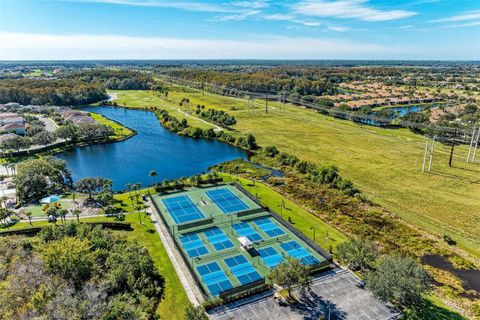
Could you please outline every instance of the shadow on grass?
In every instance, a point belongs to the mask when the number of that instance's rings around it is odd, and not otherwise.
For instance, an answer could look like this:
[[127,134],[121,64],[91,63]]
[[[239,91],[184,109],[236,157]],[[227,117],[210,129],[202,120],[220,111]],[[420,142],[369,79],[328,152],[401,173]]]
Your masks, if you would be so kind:
[[424,299],[420,304],[410,309],[405,312],[406,316],[405,319],[410,320],[428,320],[432,319],[439,320],[466,320],[466,318],[459,314],[454,311],[435,305],[432,301]]

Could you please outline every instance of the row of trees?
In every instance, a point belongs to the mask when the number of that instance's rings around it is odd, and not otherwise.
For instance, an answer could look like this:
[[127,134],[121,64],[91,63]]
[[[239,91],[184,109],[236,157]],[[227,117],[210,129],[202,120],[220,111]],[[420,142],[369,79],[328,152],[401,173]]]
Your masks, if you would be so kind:
[[106,138],[114,134],[113,130],[110,126],[101,124],[91,123],[82,124],[77,126],[71,123],[68,123],[59,127],[56,132],[50,132],[43,129],[39,131],[38,130],[31,136],[24,136],[16,136],[4,141],[0,144],[0,148],[5,152],[18,151],[29,148],[33,145],[47,146],[55,142],[58,138],[66,140],[68,142],[74,142],[80,139],[89,140]]
[[237,122],[234,116],[231,115],[222,110],[208,109],[205,111],[198,106],[197,105],[196,114],[198,115],[202,118],[208,121],[210,121],[222,127],[228,127],[233,125]]
[[86,83],[77,79],[62,79],[50,80],[28,79],[7,79],[5,80],[0,80],[0,103],[4,103],[15,102],[24,105],[58,105],[75,106],[91,104],[109,98],[103,86],[96,83]]
[[106,69],[96,68],[96,69],[72,73],[73,74],[67,74],[66,77],[76,79],[86,83],[91,83],[100,84],[106,88],[112,90],[158,90],[160,89],[151,76],[145,73],[139,72],[140,71]]

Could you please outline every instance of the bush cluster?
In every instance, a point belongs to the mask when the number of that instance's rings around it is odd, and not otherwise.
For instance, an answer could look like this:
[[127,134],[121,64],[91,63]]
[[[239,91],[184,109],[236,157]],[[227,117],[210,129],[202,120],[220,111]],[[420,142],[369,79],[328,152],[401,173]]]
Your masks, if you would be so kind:
[[216,131],[212,128],[205,130],[197,127],[193,127],[189,125],[186,119],[179,120],[171,115],[165,109],[161,109],[156,112],[158,118],[162,125],[171,131],[176,133],[194,138],[216,139],[247,150],[256,150],[258,147],[254,136],[250,135],[236,137],[224,131]]

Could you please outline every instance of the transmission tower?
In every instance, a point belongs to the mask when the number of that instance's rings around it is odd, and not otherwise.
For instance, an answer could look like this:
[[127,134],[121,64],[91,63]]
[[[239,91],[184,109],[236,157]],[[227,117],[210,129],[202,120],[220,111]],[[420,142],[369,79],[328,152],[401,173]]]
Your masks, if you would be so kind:
[[430,173],[432,164],[434,152],[434,146],[436,138],[436,136],[435,134],[430,143],[430,138],[428,138],[427,136],[425,149],[423,162],[422,169],[422,173],[425,173],[425,168],[428,155],[429,157],[428,173],[429,171]]

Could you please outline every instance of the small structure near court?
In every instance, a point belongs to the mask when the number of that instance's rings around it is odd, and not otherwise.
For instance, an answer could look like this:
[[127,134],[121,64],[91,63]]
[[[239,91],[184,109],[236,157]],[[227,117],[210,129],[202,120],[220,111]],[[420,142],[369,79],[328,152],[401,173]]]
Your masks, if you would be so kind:
[[256,199],[235,185],[218,185],[204,188],[195,188],[184,191],[151,196],[156,209],[161,217],[190,271],[207,300],[218,298],[229,300],[245,292],[251,292],[265,289],[267,278],[273,268],[288,257],[298,259],[314,271],[329,268],[331,258],[322,250],[280,218],[261,206]]

